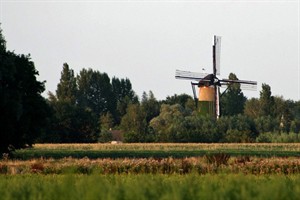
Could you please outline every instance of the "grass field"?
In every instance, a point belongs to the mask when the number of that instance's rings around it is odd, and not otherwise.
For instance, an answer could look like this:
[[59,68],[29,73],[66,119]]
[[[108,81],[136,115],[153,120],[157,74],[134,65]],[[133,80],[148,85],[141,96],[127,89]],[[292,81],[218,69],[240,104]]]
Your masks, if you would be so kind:
[[57,200],[62,199],[84,200],[101,199],[109,200],[116,199],[132,200],[139,199],[170,199],[174,200],[185,199],[241,199],[245,200],[250,199],[270,199],[274,200],[279,199],[299,199],[300,193],[300,175],[289,176],[277,175],[265,176],[267,175],[257,176],[249,175],[245,176],[240,174],[236,175],[229,174],[209,175],[211,174],[201,176],[193,174],[187,175],[163,175],[110,175],[106,176],[100,175],[64,175],[46,176],[40,175],[0,176],[0,196],[2,200],[11,199],[25,199],[48,200],[53,199]]
[[220,153],[220,152],[228,154],[232,156],[248,156],[271,157],[275,157],[300,156],[300,144],[296,143],[290,144],[291,143],[281,144],[257,144],[259,143],[251,144],[247,143],[243,144],[194,144],[196,143],[174,144],[147,143],[145,144],[71,144],[38,144],[34,146],[34,148],[19,150],[15,152],[14,156],[18,159],[22,159],[26,160],[30,159],[43,157],[44,158],[55,158],[55,159],[67,157],[80,158],[88,157],[89,158],[161,158],[165,158],[169,157],[178,158],[202,156],[213,153]]
[[300,193],[300,144],[113,144],[38,144],[31,148],[16,151],[13,158],[3,158],[0,162],[0,199],[96,199],[202,199],[299,199]]

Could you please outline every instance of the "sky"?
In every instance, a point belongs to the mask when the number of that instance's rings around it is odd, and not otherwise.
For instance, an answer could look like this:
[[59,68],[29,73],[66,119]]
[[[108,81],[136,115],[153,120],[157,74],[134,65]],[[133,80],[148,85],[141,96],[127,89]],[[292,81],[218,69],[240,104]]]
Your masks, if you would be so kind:
[[236,1],[232,0],[204,1],[173,1],[167,0],[157,1],[105,1],[95,0],[91,1],[27,0],[0,0],[0,20],[2,32],[7,42],[7,49],[18,54],[30,54],[36,68],[39,72],[38,80],[46,82],[46,90],[43,95],[47,97],[47,91],[55,92],[64,63],[68,63],[77,75],[82,68],[89,68],[107,73],[110,77],[129,78],[137,95],[141,96],[144,91],[152,91],[157,99],[162,100],[168,96],[177,95],[184,93],[192,95],[190,81],[178,80],[174,77],[176,69],[197,72],[202,72],[203,67],[207,73],[212,72],[212,52],[213,36],[217,35],[222,37],[221,43],[220,78],[227,78],[230,72],[235,73],[239,79],[258,81],[258,91],[243,91],[248,98],[258,97],[263,82],[271,86],[272,95],[279,96],[296,101],[300,100],[299,31],[299,10],[300,4],[298,0],[276,0],[270,1],[260,0]]

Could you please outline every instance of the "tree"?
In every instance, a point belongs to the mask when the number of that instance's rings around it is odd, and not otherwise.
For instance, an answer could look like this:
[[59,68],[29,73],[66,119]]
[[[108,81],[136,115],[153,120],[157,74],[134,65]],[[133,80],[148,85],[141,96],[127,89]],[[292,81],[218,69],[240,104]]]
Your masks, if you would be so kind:
[[[246,100],[246,98],[240,88],[240,84],[238,83],[233,83],[229,85],[228,84],[228,88],[226,92],[221,96],[220,101],[221,115],[226,116],[231,116],[243,113]],[[229,79],[232,80],[238,80],[237,76],[235,74],[231,73],[230,72]]]
[[65,101],[69,102],[74,105],[76,102],[77,88],[75,75],[73,70],[68,67],[70,66],[66,63],[63,64],[63,69],[61,73],[61,76],[60,81],[57,86],[56,95],[58,100],[61,101]]
[[78,87],[78,104],[82,107],[91,109],[95,113],[98,118],[103,114],[108,112],[115,113],[116,107],[116,100],[113,94],[110,79],[106,73],[100,73],[99,71],[95,71],[91,69],[85,70],[87,69],[82,69],[77,77]]
[[2,33],[2,29],[0,27],[0,53],[5,53],[6,51],[6,41]]
[[278,130],[279,123],[277,119],[274,118],[269,115],[270,116],[261,116],[255,119],[254,120],[256,128],[257,129],[259,133],[274,132],[276,130]]
[[122,129],[124,132],[124,137],[126,142],[144,142],[148,140],[147,135],[147,124],[145,116],[145,112],[144,112],[139,104],[130,104],[127,109],[126,113],[123,117],[120,125]]
[[12,146],[15,148],[21,148],[27,145],[32,145],[35,141],[35,140],[46,126],[47,116],[49,113],[49,109],[44,98],[40,95],[44,90],[44,83],[37,81],[36,77],[39,73],[35,68],[34,63],[31,61],[30,56],[21,55],[17,55],[13,52],[6,51],[6,42],[2,34],[2,30],[0,28],[0,107],[1,113],[0,122],[1,126],[0,141],[0,152],[9,152],[8,146]]
[[217,142],[218,139],[217,128],[215,120],[209,117],[205,117],[200,115],[196,112],[191,112],[191,110],[182,106],[178,104],[173,105],[163,104],[159,115],[150,121],[150,127],[152,127],[154,131],[156,142]]
[[183,121],[185,121],[185,117],[190,116],[191,112],[179,104],[170,105],[168,104],[163,104],[161,107],[160,114],[156,117],[151,120],[150,123],[151,128],[153,128],[157,142],[175,142],[180,138],[182,141],[182,135],[186,129],[184,130],[183,131],[184,126]]
[[267,84],[262,84],[262,91],[260,93],[260,99],[259,97],[260,105],[260,116],[267,116],[269,115],[274,116],[274,98],[271,94],[271,87]]
[[241,115],[237,115],[229,117],[228,122],[228,126],[226,132],[224,140],[226,142],[254,142],[256,138],[258,135],[258,133],[256,129],[254,121],[250,118],[246,116],[239,114]]
[[111,130],[109,129],[113,128],[114,124],[114,120],[112,114],[109,112],[106,113],[100,116],[100,129],[103,130]]
[[118,102],[123,100],[126,96],[127,97],[133,102],[135,101],[137,97],[136,97],[135,93],[132,89],[132,85],[129,79],[128,78],[124,79],[121,79],[114,77],[112,79],[112,90]]
[[49,93],[49,104],[50,104],[54,114],[51,123],[51,127],[48,131],[48,136],[43,137],[46,142],[92,142],[98,141],[97,140],[99,128],[98,130],[98,118],[94,112],[90,108],[82,106],[78,104],[78,94],[79,92],[77,87],[76,80],[73,70],[69,68],[68,64],[64,63],[61,75],[60,81],[57,86],[56,95]]
[[126,78],[127,79],[121,79],[114,77],[112,79],[111,85],[112,83],[112,89],[114,96],[116,99],[116,103],[117,103],[116,107],[116,111],[115,116],[116,124],[119,124],[121,120],[121,119],[126,113],[127,108],[129,104],[134,104],[138,103],[138,98],[135,93],[132,89],[132,86],[130,80]]
[[151,119],[159,115],[160,107],[159,103],[156,99],[152,91],[151,92],[150,90],[148,95],[146,92],[143,92],[141,103],[142,108],[144,111],[146,115],[146,119],[147,123],[149,123]]
[[168,104],[170,105],[179,104],[184,107],[185,107],[187,103],[191,100],[194,102],[193,98],[189,95],[185,94],[182,94],[178,95],[176,94],[172,96],[168,96],[167,95],[166,100],[162,101],[162,104]]

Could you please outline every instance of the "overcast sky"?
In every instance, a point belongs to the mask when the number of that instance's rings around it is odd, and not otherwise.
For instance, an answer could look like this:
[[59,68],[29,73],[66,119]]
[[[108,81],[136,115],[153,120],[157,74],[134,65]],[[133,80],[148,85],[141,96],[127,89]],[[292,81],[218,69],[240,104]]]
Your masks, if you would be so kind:
[[7,49],[19,54],[30,54],[40,75],[38,80],[46,80],[46,91],[54,92],[59,81],[63,63],[67,63],[77,74],[83,68],[90,68],[107,73],[110,77],[129,78],[137,95],[141,96],[142,92],[152,90],[157,99],[163,99],[169,95],[186,93],[192,95],[192,90],[189,81],[174,79],[176,69],[199,72],[205,67],[207,73],[212,71],[212,47],[213,35],[218,35],[222,37],[221,48],[221,73],[220,78],[227,78],[230,72],[235,73],[239,79],[252,80],[258,81],[258,91],[245,92],[247,97],[258,97],[262,82],[270,85],[273,95],[283,96],[285,99],[300,100],[299,33],[299,1],[192,1],[68,1],[0,0],[0,22],[7,44]]

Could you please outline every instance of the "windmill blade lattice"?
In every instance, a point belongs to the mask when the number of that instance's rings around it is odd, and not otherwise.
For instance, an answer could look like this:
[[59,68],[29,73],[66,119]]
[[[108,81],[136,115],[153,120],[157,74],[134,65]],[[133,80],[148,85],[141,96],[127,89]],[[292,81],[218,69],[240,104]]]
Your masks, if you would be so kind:
[[199,81],[204,78],[204,77],[208,75],[207,73],[203,73],[193,72],[188,71],[176,70],[175,74],[175,78],[178,79],[190,80]]

